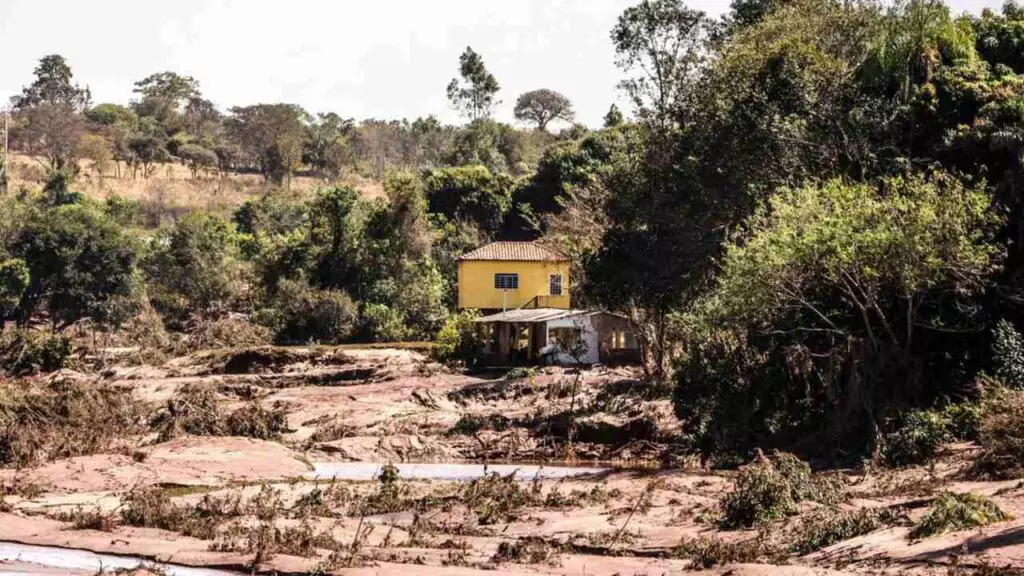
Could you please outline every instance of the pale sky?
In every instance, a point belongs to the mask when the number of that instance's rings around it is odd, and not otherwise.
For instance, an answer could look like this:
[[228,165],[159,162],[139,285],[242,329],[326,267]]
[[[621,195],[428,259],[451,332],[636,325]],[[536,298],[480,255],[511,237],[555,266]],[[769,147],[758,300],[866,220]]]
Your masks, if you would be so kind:
[[[527,90],[546,87],[563,93],[574,102],[578,120],[597,127],[613,100],[626,105],[616,86],[622,75],[614,65],[609,33],[619,13],[637,0],[181,0],[159,3],[147,0],[0,0],[0,102],[4,103],[32,80],[32,71],[41,56],[57,52],[67,58],[78,82],[91,87],[94,102],[128,103],[134,82],[154,72],[169,70],[197,78],[204,94],[221,108],[263,102],[298,103],[311,112],[335,112],[347,118],[411,118],[433,114],[448,122],[459,121],[444,97],[446,85],[457,73],[458,57],[468,44],[481,54],[502,87],[497,118],[511,122],[515,97]],[[1003,0],[951,0],[954,12],[978,12],[984,7],[999,8]],[[688,5],[716,16],[728,8],[728,0],[691,0]]]

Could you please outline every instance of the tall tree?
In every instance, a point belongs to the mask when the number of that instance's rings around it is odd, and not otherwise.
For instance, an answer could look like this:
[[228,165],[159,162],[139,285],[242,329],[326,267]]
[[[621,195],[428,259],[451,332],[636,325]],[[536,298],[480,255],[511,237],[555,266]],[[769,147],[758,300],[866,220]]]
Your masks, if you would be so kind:
[[527,92],[519,96],[515,104],[514,113],[517,120],[534,123],[538,130],[545,131],[547,126],[551,121],[560,120],[567,122],[572,122],[574,115],[572,105],[568,98],[558,92],[548,89],[540,89]]
[[633,100],[642,117],[664,127],[670,120],[670,111],[685,99],[687,88],[701,69],[706,55],[706,44],[712,24],[703,12],[687,8],[681,0],[643,0],[640,4],[626,9],[620,16],[611,34],[618,66],[631,76],[619,84]]
[[486,69],[482,57],[468,46],[465,51],[460,57],[460,69],[461,83],[458,78],[452,79],[447,88],[447,96],[453,107],[472,121],[489,118],[492,114],[494,108],[499,102],[495,98],[500,86],[495,77]]
[[291,176],[300,163],[309,118],[309,114],[299,106],[291,104],[259,104],[243,107],[232,107],[230,116],[224,121],[229,132],[267,180],[278,184],[290,182]]
[[88,87],[83,88],[72,82],[73,74],[64,56],[54,54],[43,57],[34,71],[35,79],[32,84],[23,88],[21,96],[12,97],[12,103],[16,109],[22,110],[45,104],[57,105],[69,108],[75,112],[80,112],[88,108],[91,100],[91,94]]

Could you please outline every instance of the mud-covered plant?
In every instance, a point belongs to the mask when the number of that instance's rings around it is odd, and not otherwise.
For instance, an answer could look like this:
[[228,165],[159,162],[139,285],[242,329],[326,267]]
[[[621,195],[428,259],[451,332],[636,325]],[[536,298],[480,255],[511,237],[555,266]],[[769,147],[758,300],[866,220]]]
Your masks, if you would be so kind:
[[559,547],[556,543],[538,536],[519,537],[515,542],[502,541],[491,559],[492,563],[499,564],[503,563],[536,564],[543,564],[556,565],[558,561]]
[[854,511],[842,511],[830,508],[816,512],[805,519],[795,532],[790,550],[799,555],[804,555],[846,540],[873,532],[878,529],[898,523],[903,517],[897,512],[884,508],[867,508]]
[[519,511],[525,506],[533,502],[533,496],[516,481],[514,472],[504,476],[494,472],[473,480],[464,486],[460,492],[460,499],[476,516],[479,524],[487,525],[505,522],[517,519]]
[[803,501],[813,501],[825,504],[834,504],[840,498],[841,490],[837,478],[814,474],[806,463],[788,453],[775,453],[768,457],[761,456],[753,463],[742,468],[737,475],[733,490],[724,496],[720,503],[722,514],[720,526],[725,529],[747,528],[765,525],[782,518],[796,514],[797,504]]
[[225,423],[217,404],[217,396],[213,387],[198,385],[187,385],[167,400],[165,406],[150,419],[150,428],[157,433],[157,442],[165,442],[182,435],[211,436],[224,435]]
[[377,489],[362,501],[354,504],[350,513],[355,516],[371,516],[379,514],[396,512],[407,509],[412,505],[409,496],[409,490],[401,481],[398,468],[389,462],[382,467],[377,479]]
[[691,560],[691,568],[705,570],[716,566],[737,563],[753,563],[766,554],[767,546],[763,537],[759,536],[735,541],[728,541],[715,537],[684,538],[671,552],[671,557]]
[[100,453],[124,444],[126,437],[141,431],[143,419],[143,406],[133,398],[130,390],[71,380],[55,379],[46,382],[6,380],[0,383],[0,466],[28,466],[41,461]]
[[212,386],[190,385],[184,387],[166,401],[166,405],[150,419],[150,429],[157,433],[157,442],[165,442],[182,435],[205,436],[238,436],[262,439],[275,439],[288,430],[286,414],[281,407],[265,408],[256,400],[252,400],[228,415],[219,408],[216,390]]
[[231,413],[226,422],[227,433],[232,436],[238,436],[268,440],[278,439],[288,429],[286,412],[281,407],[277,406],[267,409],[257,401],[252,401]]
[[79,506],[70,511],[60,512],[54,515],[54,518],[63,522],[70,523],[75,530],[93,530],[107,532],[112,531],[117,525],[117,520],[115,514],[105,512],[97,507],[92,509],[87,510]]
[[982,526],[1011,519],[1010,515],[1001,510],[994,502],[980,495],[964,493],[943,492],[936,497],[927,513],[915,526],[910,534],[910,538],[916,540],[946,532]]
[[979,432],[979,442],[984,450],[973,466],[975,476],[1004,479],[1018,477],[1024,472],[1024,392],[1013,391],[1003,389],[990,392],[990,397],[984,401]]

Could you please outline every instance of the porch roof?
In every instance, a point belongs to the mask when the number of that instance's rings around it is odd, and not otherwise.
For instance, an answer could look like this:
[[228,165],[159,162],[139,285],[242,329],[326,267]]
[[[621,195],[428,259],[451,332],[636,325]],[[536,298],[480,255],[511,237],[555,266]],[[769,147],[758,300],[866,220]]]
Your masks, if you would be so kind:
[[549,308],[514,309],[482,317],[475,320],[478,323],[527,323],[544,322],[582,315],[592,313],[591,311],[583,310],[572,310]]

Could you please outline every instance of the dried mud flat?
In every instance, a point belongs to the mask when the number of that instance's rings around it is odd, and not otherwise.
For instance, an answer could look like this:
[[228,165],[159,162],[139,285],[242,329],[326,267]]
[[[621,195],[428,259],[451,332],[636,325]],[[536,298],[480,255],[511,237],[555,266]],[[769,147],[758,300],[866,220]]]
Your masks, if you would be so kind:
[[[17,545],[53,547],[55,559],[64,550],[82,550],[170,565],[243,573],[317,574],[512,574],[619,575],[698,573],[755,576],[854,574],[1016,574],[1013,567],[1024,569],[1024,484],[1017,481],[969,483],[962,474],[974,448],[951,445],[934,468],[893,471],[844,471],[836,475],[844,490],[838,511],[891,510],[900,518],[848,539],[831,535],[812,550],[795,544],[808,535],[799,528],[822,513],[820,505],[802,502],[798,514],[762,530],[721,530],[718,524],[721,497],[732,489],[735,473],[701,471],[675,444],[679,429],[667,396],[643,384],[632,370],[595,368],[579,374],[551,368],[514,380],[498,375],[465,375],[444,370],[413,350],[310,347],[209,352],[176,359],[163,366],[111,368],[94,375],[68,372],[45,376],[127,391],[151,414],[167,409],[168,402],[198,385],[214,391],[218,410],[228,414],[254,402],[287,416],[283,433],[271,439],[180,434],[166,441],[146,429],[128,437],[115,451],[48,461],[0,473],[8,494],[0,518],[0,540],[10,546],[0,556],[0,574],[96,574],[95,568],[48,564],[36,555],[16,556]],[[395,478],[385,463],[544,463],[562,466],[566,463],[607,468],[605,472],[565,478],[518,478],[496,474],[458,481]],[[941,491],[987,495],[1010,518],[987,526],[912,540],[909,532]],[[383,480],[352,481],[317,478],[314,469],[346,462],[379,466]]]

